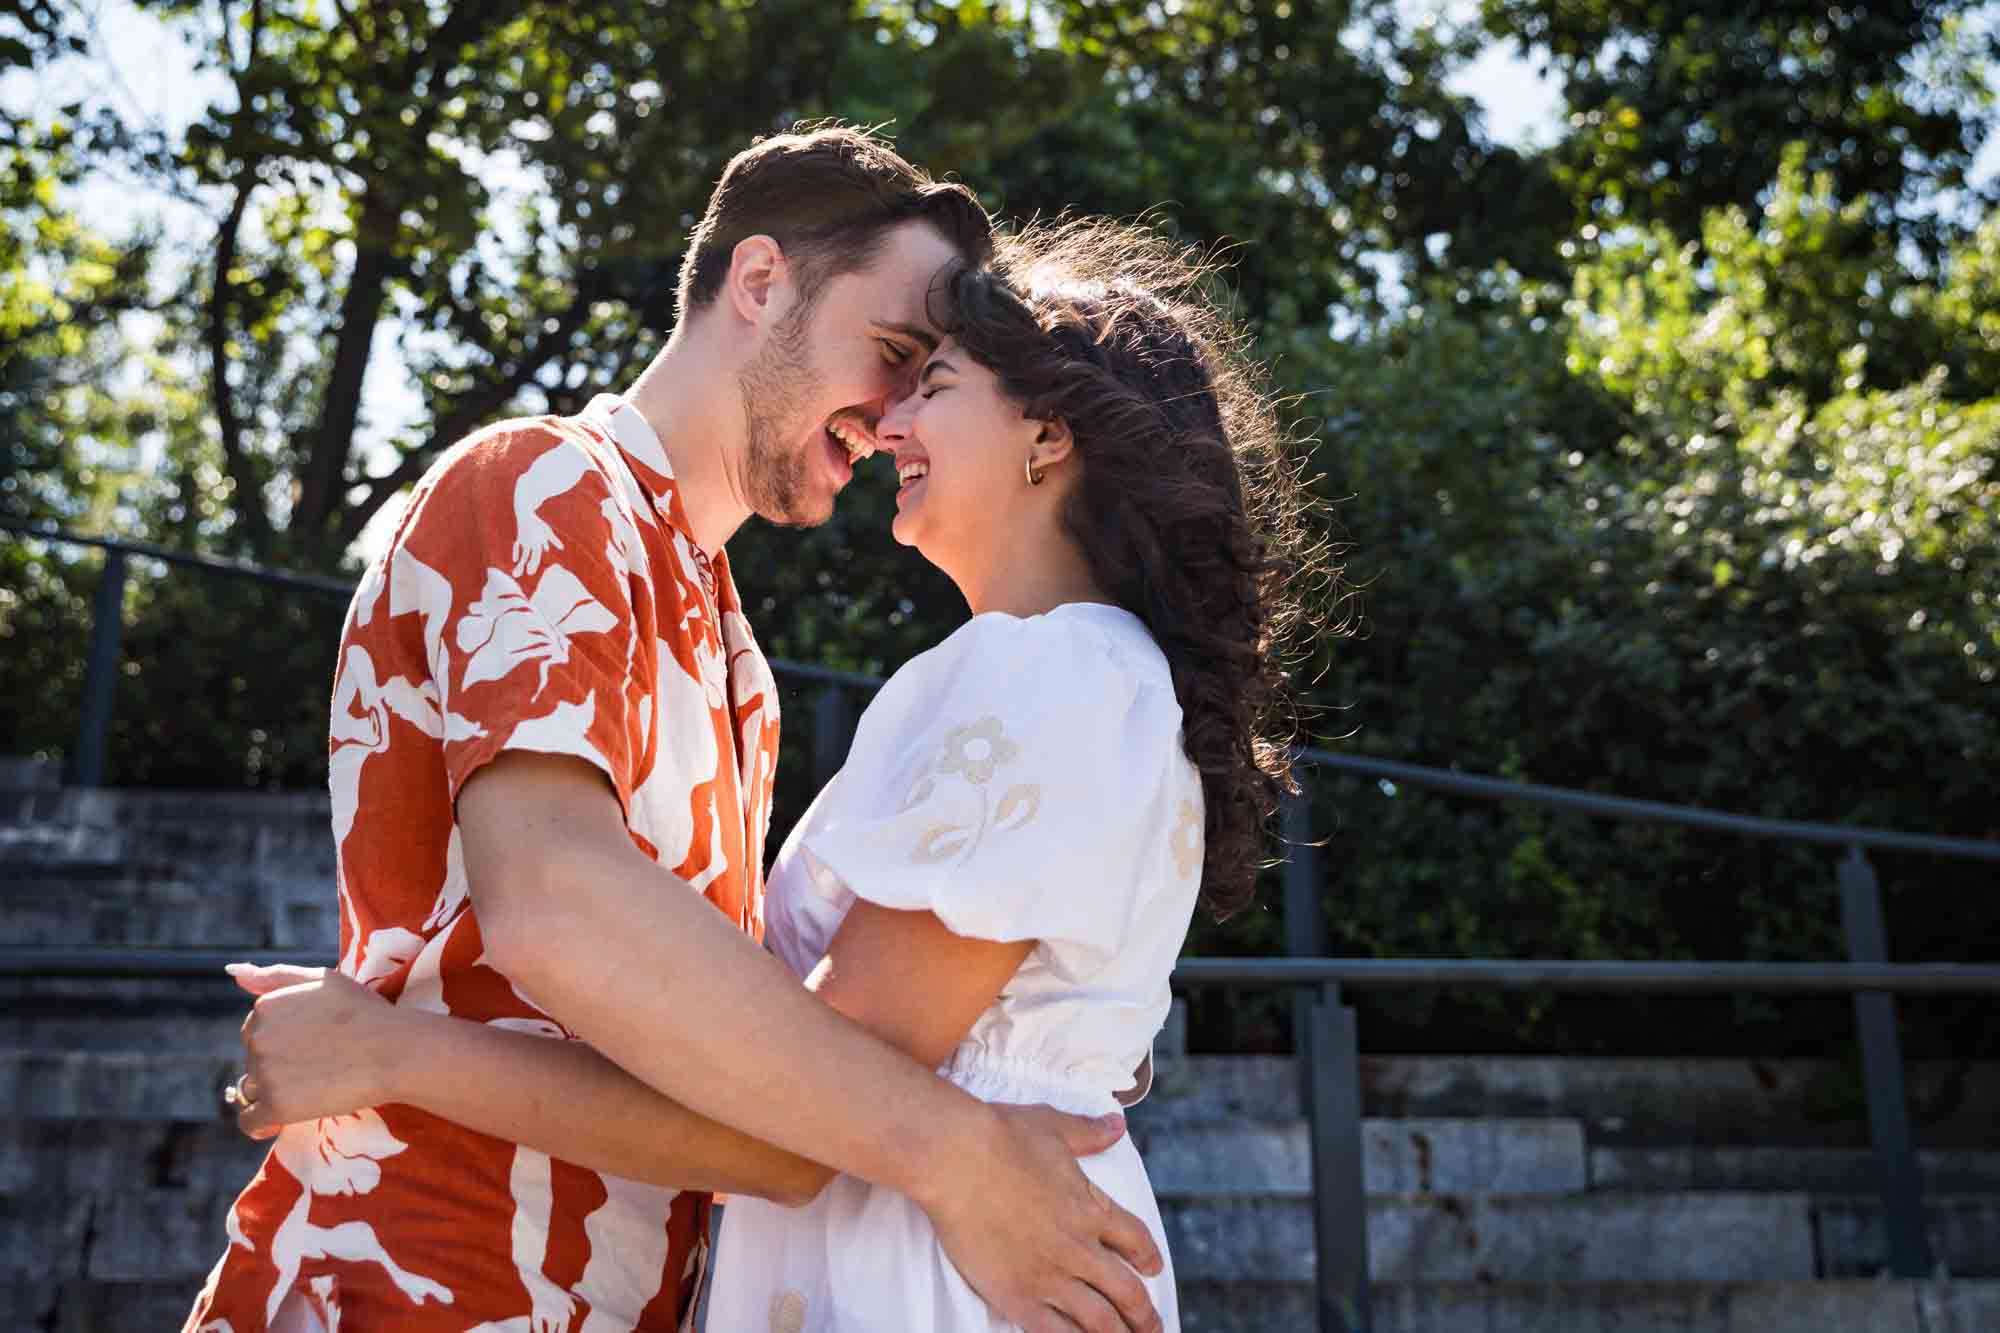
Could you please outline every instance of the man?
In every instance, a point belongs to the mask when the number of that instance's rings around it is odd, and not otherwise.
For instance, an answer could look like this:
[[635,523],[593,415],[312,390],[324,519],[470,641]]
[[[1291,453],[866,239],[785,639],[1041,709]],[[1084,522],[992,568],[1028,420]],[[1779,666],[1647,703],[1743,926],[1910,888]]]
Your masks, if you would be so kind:
[[[1153,1327],[1154,1314],[1125,1260],[1156,1272],[1158,1255],[1143,1226],[1090,1189],[1071,1157],[1109,1146],[1118,1126],[984,1106],[836,1015],[759,949],[764,846],[777,741],[776,689],[742,612],[722,545],[752,512],[789,526],[824,522],[887,403],[937,340],[926,299],[941,270],[986,258],[990,224],[967,190],[932,182],[874,137],[838,127],[762,140],[731,162],[694,237],[680,277],[680,318],[668,344],[622,398],[599,397],[579,417],[503,423],[458,445],[424,478],[390,547],[356,590],[335,673],[330,766],[343,928],[341,968],[397,1003],[586,1042],[685,1109],[690,1128],[709,1120],[909,1194],[927,1209],[958,1266],[1002,1314],[1033,1329]],[[189,1317],[187,1329],[603,1330],[676,1328],[700,1280],[709,1198],[598,1174],[399,1105],[287,1127],[229,1217],[230,1243]]]

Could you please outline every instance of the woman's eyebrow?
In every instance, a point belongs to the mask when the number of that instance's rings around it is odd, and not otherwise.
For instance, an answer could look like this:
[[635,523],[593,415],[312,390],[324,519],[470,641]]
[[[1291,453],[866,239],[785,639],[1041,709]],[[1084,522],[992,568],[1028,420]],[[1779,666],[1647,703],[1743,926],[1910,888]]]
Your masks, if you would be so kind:
[[919,387],[927,384],[935,372],[942,370],[957,373],[957,367],[948,361],[934,358],[926,364],[919,377]]

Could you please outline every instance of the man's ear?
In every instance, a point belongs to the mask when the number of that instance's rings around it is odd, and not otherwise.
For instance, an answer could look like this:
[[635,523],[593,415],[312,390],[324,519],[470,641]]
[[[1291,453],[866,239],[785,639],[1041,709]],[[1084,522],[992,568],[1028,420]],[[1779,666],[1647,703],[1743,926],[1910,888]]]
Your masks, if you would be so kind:
[[1075,452],[1075,442],[1067,420],[1057,418],[1037,423],[1038,429],[1032,452],[1038,469],[1043,469],[1068,459]]
[[723,293],[733,313],[752,326],[768,323],[775,311],[774,301],[782,301],[778,290],[785,286],[789,275],[786,257],[776,240],[767,234],[756,234],[741,239],[732,250],[730,264],[724,279]]

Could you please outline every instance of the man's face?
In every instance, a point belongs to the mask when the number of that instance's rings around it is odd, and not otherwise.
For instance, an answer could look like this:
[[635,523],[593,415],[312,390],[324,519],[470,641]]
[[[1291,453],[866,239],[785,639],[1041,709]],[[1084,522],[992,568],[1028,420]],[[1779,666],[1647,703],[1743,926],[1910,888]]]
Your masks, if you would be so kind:
[[875,447],[874,429],[890,399],[900,396],[940,337],[927,314],[927,297],[938,272],[961,258],[955,248],[927,223],[911,221],[888,233],[872,266],[829,281],[808,311],[797,305],[770,332],[740,376],[747,426],[742,482],[750,507],[769,521],[787,526],[814,526],[830,518],[836,496],[851,478],[855,455]]

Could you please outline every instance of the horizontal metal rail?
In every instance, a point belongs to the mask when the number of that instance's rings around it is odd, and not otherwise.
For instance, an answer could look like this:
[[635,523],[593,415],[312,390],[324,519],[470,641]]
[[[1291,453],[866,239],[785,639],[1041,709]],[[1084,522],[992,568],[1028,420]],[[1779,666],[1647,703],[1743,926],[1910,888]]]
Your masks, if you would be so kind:
[[[1355,990],[1467,988],[1603,993],[1715,994],[1724,993],[1805,994],[1897,993],[1919,995],[2000,994],[2000,965],[1428,959],[1302,958],[1191,958],[1182,960],[1171,977],[1176,988],[1286,988],[1332,984]],[[226,979],[221,968],[231,962],[331,967],[335,960],[322,952],[290,950],[201,950],[31,947],[0,949],[0,976],[57,979]]]
[[2000,841],[1920,834],[1858,826],[1746,816],[1697,807],[1614,796],[1540,784],[1487,777],[1397,761],[1307,749],[1299,756],[1315,769],[1390,780],[1481,799],[1521,801],[1636,822],[1666,823],[1745,835],[1836,846],[1852,846],[1933,853],[1946,856],[2000,862]]
[[201,555],[137,541],[80,535],[0,516],[0,528],[30,539],[76,546],[90,547],[142,557],[211,574],[246,578],[278,586],[296,588],[332,596],[351,597],[356,585],[353,581],[271,568],[248,562]]

